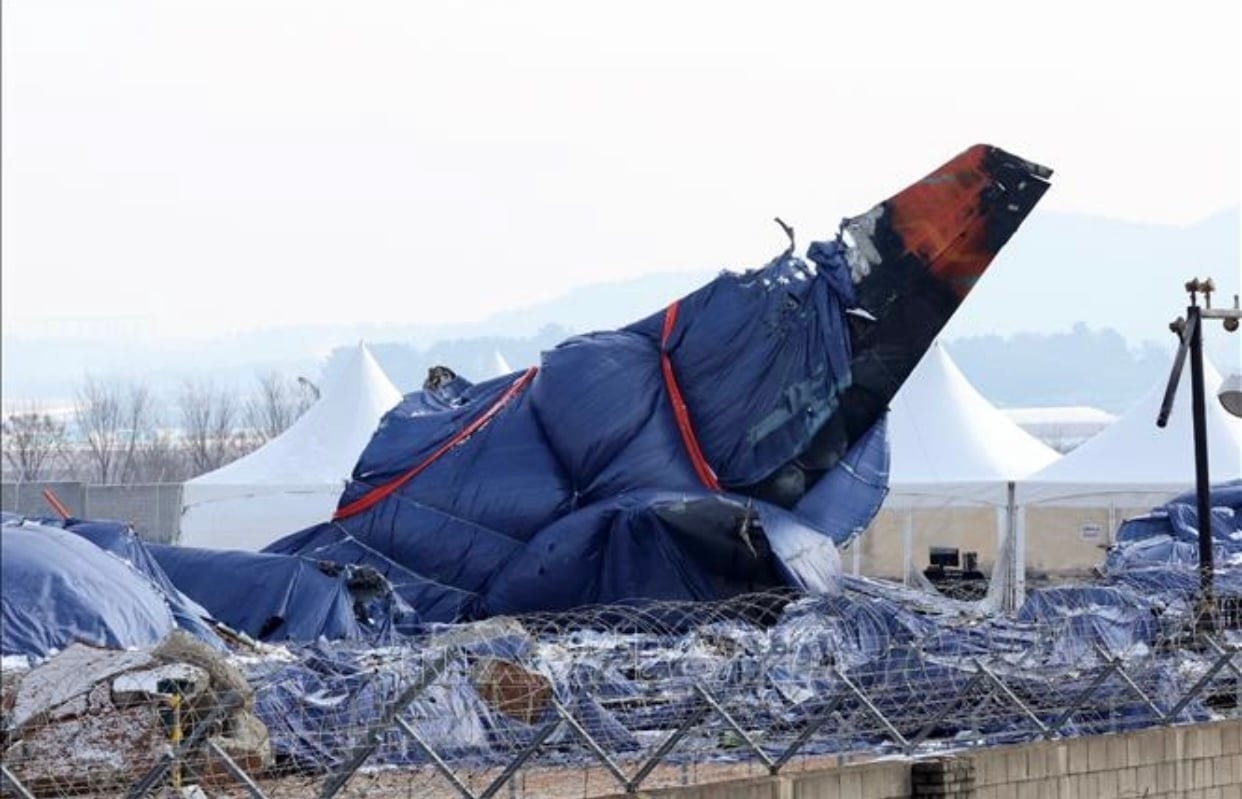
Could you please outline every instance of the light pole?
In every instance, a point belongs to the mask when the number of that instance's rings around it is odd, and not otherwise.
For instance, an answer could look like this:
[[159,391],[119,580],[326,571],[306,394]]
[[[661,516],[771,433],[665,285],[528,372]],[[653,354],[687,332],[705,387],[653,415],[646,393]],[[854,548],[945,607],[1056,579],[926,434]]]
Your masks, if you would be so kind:
[[[1214,632],[1216,628],[1215,618],[1213,546],[1211,523],[1211,511],[1202,336],[1203,319],[1221,319],[1226,330],[1232,332],[1238,329],[1242,313],[1235,294],[1234,308],[1215,309],[1211,308],[1211,296],[1216,287],[1210,278],[1202,281],[1196,278],[1184,284],[1191,300],[1185,318],[1179,318],[1170,324],[1170,329],[1178,335],[1180,342],[1157,420],[1157,426],[1163,428],[1167,424],[1188,351],[1191,358],[1192,411],[1199,550],[1199,592],[1197,612],[1197,627],[1204,632]],[[1237,403],[1223,390],[1220,396],[1222,403],[1232,413],[1231,404]],[[1197,301],[1200,292],[1205,300],[1202,308]]]

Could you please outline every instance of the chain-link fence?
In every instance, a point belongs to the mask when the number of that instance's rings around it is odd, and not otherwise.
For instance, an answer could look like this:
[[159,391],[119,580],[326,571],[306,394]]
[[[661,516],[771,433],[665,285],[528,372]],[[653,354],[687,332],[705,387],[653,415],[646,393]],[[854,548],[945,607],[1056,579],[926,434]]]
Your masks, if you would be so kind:
[[226,657],[180,632],[150,652],[112,652],[73,646],[30,671],[5,663],[3,744],[5,792],[20,796],[144,796],[174,788],[216,796],[316,797],[377,795],[466,797],[503,796],[584,797],[822,767],[847,754],[912,756],[1003,743],[1102,733],[1234,715],[1242,673],[1233,634],[1193,618],[1193,598],[1153,603],[1097,586],[1051,589],[1030,599],[1017,618],[978,613],[976,606],[868,580],[850,580],[838,596],[766,594],[713,604],[650,604],[442,626],[384,642],[340,642],[278,647],[242,643]]

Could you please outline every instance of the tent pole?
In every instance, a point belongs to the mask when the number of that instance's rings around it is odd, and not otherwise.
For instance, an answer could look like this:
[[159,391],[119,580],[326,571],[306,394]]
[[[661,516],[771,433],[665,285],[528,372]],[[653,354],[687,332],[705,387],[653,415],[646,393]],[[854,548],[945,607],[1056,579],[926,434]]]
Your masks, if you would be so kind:
[[996,518],[995,523],[995,550],[994,565],[991,578],[995,580],[1000,574],[996,569],[1008,567],[1003,560],[1009,523],[1008,518],[1008,508],[995,507]]
[[1024,600],[1025,586],[1025,566],[1024,525],[1020,524],[1016,500],[1015,481],[1008,481],[1006,485],[1005,536],[1006,540],[1000,549],[1003,554],[1007,549],[1012,560],[1008,565],[1007,583],[1002,598],[1002,610],[1015,611]]
[[909,586],[912,567],[913,551],[913,507],[906,509],[904,522],[902,544],[902,584]]
[[860,576],[861,544],[861,535],[855,537],[851,545],[852,572],[855,577]]
[[[1026,578],[1026,539],[1025,508],[1017,506],[1015,501],[1013,514],[1015,539],[1014,554],[1015,569],[1014,582],[1014,611],[1020,608],[1025,600]],[[1011,496],[1013,491],[1013,482],[1010,486]]]

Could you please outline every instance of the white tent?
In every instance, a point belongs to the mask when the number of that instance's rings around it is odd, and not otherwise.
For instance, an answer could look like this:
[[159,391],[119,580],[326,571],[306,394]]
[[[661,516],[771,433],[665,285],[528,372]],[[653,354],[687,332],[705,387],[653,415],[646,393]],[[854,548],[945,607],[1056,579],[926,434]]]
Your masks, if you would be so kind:
[[285,432],[249,455],[184,483],[180,540],[183,545],[216,548],[257,550],[282,536],[330,517],[349,475],[383,415],[401,400],[401,394],[390,382],[363,343],[358,346],[346,364],[323,389],[321,398]]
[[935,342],[891,402],[888,426],[891,454],[889,505],[909,506],[925,504],[942,506],[949,502],[1005,506],[1008,500],[1008,484],[1021,479],[1055,462],[1060,454],[1025,431],[993,405],[972,386],[940,344]]
[[890,492],[883,507],[903,511],[902,571],[907,578],[913,571],[914,517],[917,509],[974,508],[995,508],[998,558],[1008,535],[1010,541],[1008,565],[1016,570],[1014,576],[995,583],[1006,593],[997,600],[1009,603],[1020,602],[1024,583],[1016,565],[1022,558],[1021,518],[1013,501],[1015,482],[1055,461],[1061,455],[1019,427],[972,386],[939,343],[934,343],[893,399],[889,413],[890,469]]
[[1062,406],[1054,407],[1006,408],[1003,413],[1024,430],[1060,452],[1067,452],[1080,445],[1115,422],[1118,416],[1097,408],[1086,406]]
[[[1143,507],[1159,504],[1174,495],[1193,488],[1195,479],[1191,405],[1191,366],[1185,365],[1172,412],[1166,428],[1157,428],[1156,421],[1167,383],[1164,376],[1120,419],[1069,454],[1021,482],[1018,488],[1018,502],[1062,507],[1089,506]],[[1222,378],[1210,362],[1205,360],[1206,419],[1210,476],[1213,483],[1242,477],[1242,420],[1229,415],[1215,398]]]

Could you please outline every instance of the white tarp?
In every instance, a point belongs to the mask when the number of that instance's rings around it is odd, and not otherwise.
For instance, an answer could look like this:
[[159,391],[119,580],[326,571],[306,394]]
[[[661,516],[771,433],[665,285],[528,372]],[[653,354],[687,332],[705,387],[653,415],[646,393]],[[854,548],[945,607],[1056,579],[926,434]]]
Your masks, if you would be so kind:
[[889,507],[929,506],[938,507],[959,503],[1004,506],[1007,502],[1007,485],[1048,466],[1060,457],[1058,453],[1020,428],[973,387],[939,343],[934,343],[894,398],[889,417],[891,459]]
[[[1017,491],[1019,503],[1058,506],[1096,506],[1137,507],[1160,504],[1176,494],[1191,489],[1195,481],[1191,402],[1191,364],[1186,362],[1173,410],[1166,428],[1157,428],[1156,421],[1168,378],[1162,376],[1135,405],[1116,422],[1056,462],[1019,483]],[[1227,414],[1215,395],[1223,379],[1210,362],[1205,361],[1206,414],[1210,480],[1214,483],[1242,477],[1242,420]]]
[[329,518],[337,503],[345,483],[383,415],[402,399],[400,394],[362,343],[323,390],[321,397],[284,433],[250,454],[219,469],[190,480],[184,485],[180,543],[186,546],[256,550],[289,533]]

